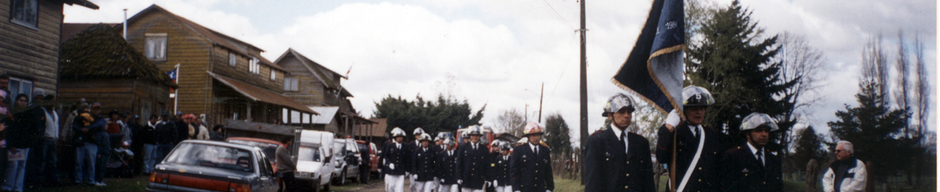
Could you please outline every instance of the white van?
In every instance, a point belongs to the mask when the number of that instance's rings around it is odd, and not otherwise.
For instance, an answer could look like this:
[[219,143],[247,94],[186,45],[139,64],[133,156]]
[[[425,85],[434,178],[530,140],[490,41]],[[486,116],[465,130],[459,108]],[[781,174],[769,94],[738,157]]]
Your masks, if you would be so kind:
[[330,182],[332,179],[333,168],[332,163],[333,154],[332,149],[334,141],[334,133],[321,131],[307,130],[299,130],[298,139],[294,154],[297,154],[295,160],[297,163],[297,170],[295,173],[295,177],[300,185],[312,188],[312,191],[319,191],[321,185],[325,192],[330,190]]

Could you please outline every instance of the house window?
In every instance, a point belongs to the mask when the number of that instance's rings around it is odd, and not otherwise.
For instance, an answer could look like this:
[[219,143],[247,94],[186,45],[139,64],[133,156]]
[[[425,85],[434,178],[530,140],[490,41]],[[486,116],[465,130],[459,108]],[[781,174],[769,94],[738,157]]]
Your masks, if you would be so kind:
[[276,73],[274,69],[270,69],[270,79],[271,81],[275,81],[276,79]]
[[10,103],[7,103],[7,106],[14,106],[15,98],[19,95],[23,94],[28,95],[31,101],[31,96],[33,88],[33,82],[29,80],[20,79],[20,78],[11,77],[9,84],[9,90],[11,94],[7,96],[10,98]]
[[13,0],[11,3],[11,22],[19,24],[24,26],[36,28],[37,27],[38,13],[38,0]]
[[249,72],[250,72],[254,74],[260,74],[260,67],[258,58],[252,57],[249,63]]
[[284,91],[298,91],[298,85],[299,81],[298,78],[294,77],[285,77],[284,80]]
[[157,61],[161,61],[166,60],[167,34],[165,33],[145,33],[146,39],[146,43],[145,48],[147,58]]
[[229,53],[228,62],[230,66],[236,66],[237,60],[237,58],[235,54],[233,53]]

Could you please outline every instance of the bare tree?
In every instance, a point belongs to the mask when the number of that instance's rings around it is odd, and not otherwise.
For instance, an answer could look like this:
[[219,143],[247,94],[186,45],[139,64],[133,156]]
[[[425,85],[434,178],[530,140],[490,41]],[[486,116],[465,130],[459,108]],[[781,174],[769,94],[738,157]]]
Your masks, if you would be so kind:
[[[887,56],[884,50],[884,45],[882,44],[883,38],[881,34],[876,37],[871,38],[864,48],[862,55],[863,58],[862,63],[862,76],[864,80],[870,80],[874,84],[878,86],[876,87],[878,94],[886,96],[890,94],[888,90],[889,81],[888,83],[889,74],[888,69]],[[883,105],[887,105],[890,101],[889,97],[886,97],[881,101]]]
[[[910,72],[908,59],[908,55],[905,47],[906,47],[904,42],[903,31],[898,31],[898,55],[895,67],[897,75],[897,85],[894,90],[895,94],[894,94],[897,105],[899,109],[905,110],[909,110],[909,96],[908,94],[910,90],[909,86]],[[911,138],[910,127],[911,121],[909,121],[908,125],[905,125],[903,129],[905,138]],[[910,118],[909,116],[906,118]]]
[[498,121],[497,128],[501,130],[502,132],[506,132],[518,137],[522,137],[523,129],[525,124],[523,114],[514,108],[510,108],[512,109],[505,110],[501,112],[497,120]]
[[664,114],[658,110],[652,105],[647,102],[637,102],[638,105],[632,115],[633,117],[633,122],[631,126],[627,128],[630,132],[632,132],[642,136],[646,138],[650,141],[651,150],[655,145],[657,138],[657,130],[665,123],[666,114]]
[[914,52],[916,60],[916,80],[914,84],[915,93],[913,106],[916,113],[917,121],[917,131],[920,136],[923,136],[928,129],[927,128],[929,118],[930,94],[930,84],[924,56],[924,46],[919,37],[916,35],[914,45]]
[[[824,58],[821,51],[810,46],[803,36],[790,33],[785,33],[781,35],[781,49],[782,53],[780,56],[781,69],[780,76],[783,82],[794,82],[795,85],[788,89],[781,95],[782,99],[786,100],[788,110],[778,119],[780,126],[793,126],[799,121],[807,121],[808,107],[813,105],[820,101],[821,97],[818,91],[822,84],[823,79],[825,75],[823,71],[819,69],[824,65]],[[792,136],[797,134],[791,129],[787,129],[788,133],[781,133],[780,145],[788,149],[790,143],[794,140]],[[784,158],[789,155],[790,150],[782,150]]]

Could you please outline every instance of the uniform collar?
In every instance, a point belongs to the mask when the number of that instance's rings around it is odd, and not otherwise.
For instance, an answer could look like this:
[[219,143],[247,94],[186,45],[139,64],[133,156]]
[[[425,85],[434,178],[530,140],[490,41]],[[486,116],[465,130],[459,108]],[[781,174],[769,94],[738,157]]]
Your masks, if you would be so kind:
[[620,139],[624,133],[624,131],[620,129],[615,125],[614,126],[612,122],[609,126],[612,130],[619,141]]

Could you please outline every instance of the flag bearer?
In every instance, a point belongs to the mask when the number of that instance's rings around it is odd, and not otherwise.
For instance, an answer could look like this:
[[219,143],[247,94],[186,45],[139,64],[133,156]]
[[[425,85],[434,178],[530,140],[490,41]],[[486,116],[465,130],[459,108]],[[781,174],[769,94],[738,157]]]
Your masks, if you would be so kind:
[[544,192],[554,190],[554,185],[552,172],[551,168],[550,149],[540,144],[541,138],[543,131],[542,126],[534,122],[530,122],[524,129],[524,137],[528,138],[528,143],[515,147],[510,159],[510,182],[513,190],[523,192]]
[[438,170],[437,168],[440,184],[441,182],[440,192],[458,192],[458,187],[456,174],[457,164],[457,160],[456,143],[453,139],[449,138],[445,138],[444,142],[446,149],[440,152],[438,156]]
[[383,153],[381,153],[380,160],[383,170],[382,172],[386,174],[385,179],[386,191],[391,192],[403,192],[404,178],[409,167],[410,163],[408,160],[408,151],[406,146],[402,143],[406,134],[404,131],[397,127],[390,132],[393,139],[393,141],[384,146]]
[[747,141],[743,144],[725,152],[721,159],[722,191],[762,192],[775,191],[782,191],[781,168],[781,163],[779,157],[767,151],[765,147],[769,141],[769,133],[778,129],[776,121],[768,115],[763,113],[752,113],[743,119],[741,126],[741,133]]
[[457,152],[458,152],[457,165],[457,181],[461,188],[461,192],[483,192],[485,185],[489,183],[486,177],[487,169],[489,165],[488,158],[487,159],[488,151],[487,146],[481,142],[482,131],[479,125],[474,125],[469,127],[467,132],[470,141],[459,146]]
[[[683,89],[683,110],[686,120],[682,122],[673,128],[662,126],[658,131],[658,142],[656,152],[656,157],[662,163],[670,163],[675,152],[676,158],[675,172],[676,186],[676,191],[683,192],[691,191],[696,192],[700,191],[705,192],[720,191],[719,165],[720,152],[719,133],[712,128],[702,125],[706,115],[706,108],[715,102],[709,91],[701,87],[695,86],[688,86]],[[677,147],[674,152],[673,146]]]
[[651,154],[648,140],[640,135],[631,132],[627,129],[632,123],[632,115],[635,110],[635,101],[630,97],[623,94],[617,94],[610,98],[604,108],[602,115],[610,120],[610,124],[608,128],[590,136],[586,148],[585,164],[587,177],[585,183],[585,191],[636,191],[651,192],[655,191],[653,176]]

